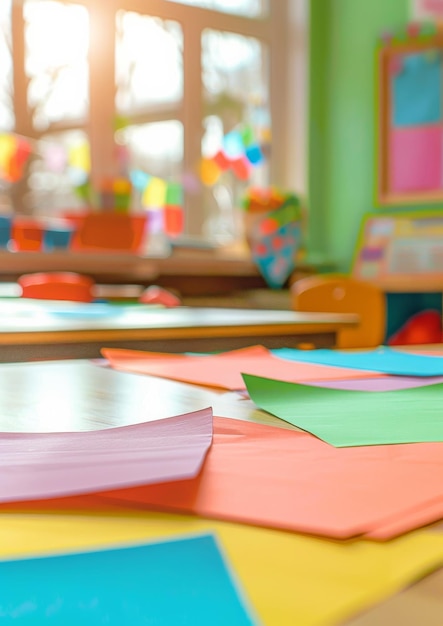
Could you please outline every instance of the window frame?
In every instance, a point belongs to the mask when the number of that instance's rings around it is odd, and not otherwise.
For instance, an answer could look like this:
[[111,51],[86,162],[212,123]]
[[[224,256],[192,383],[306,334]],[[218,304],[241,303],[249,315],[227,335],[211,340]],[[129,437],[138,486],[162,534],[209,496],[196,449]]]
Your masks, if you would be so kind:
[[[113,128],[115,117],[115,20],[117,11],[121,9],[180,22],[183,32],[183,99],[179,106],[147,111],[130,118],[136,123],[146,123],[177,119],[184,125],[183,171],[192,171],[201,158],[201,140],[203,132],[203,98],[194,94],[203,94],[201,68],[201,33],[206,29],[225,31],[256,38],[269,48],[269,100],[272,122],[272,157],[270,163],[270,179],[273,185],[292,189],[303,195],[306,189],[307,83],[307,29],[309,0],[270,0],[269,14],[262,18],[251,18],[163,0],[99,0],[71,0],[88,8],[90,16],[89,87],[89,116],[86,122],[71,119],[68,123],[53,123],[41,134],[33,128],[27,104],[27,80],[24,67],[25,55],[23,0],[12,0],[12,43],[14,70],[13,83],[13,98],[15,113],[15,133],[32,139],[61,130],[82,129],[89,135],[91,155],[91,178],[93,183],[100,180],[115,168]],[[201,235],[204,216],[202,194],[187,199],[185,205],[185,232],[189,235]]]

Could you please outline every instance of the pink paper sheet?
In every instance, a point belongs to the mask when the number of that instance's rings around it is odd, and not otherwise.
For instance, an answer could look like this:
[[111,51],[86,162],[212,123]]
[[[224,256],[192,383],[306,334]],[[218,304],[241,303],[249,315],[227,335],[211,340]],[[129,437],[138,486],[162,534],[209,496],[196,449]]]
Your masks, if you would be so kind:
[[436,125],[411,128],[394,129],[391,133],[391,150],[392,156],[390,166],[391,187],[394,192],[419,191],[428,191],[440,189],[442,185],[442,149],[443,145],[441,128]]
[[1,433],[0,438],[0,502],[37,499],[92,492],[99,490],[142,484],[194,478],[200,470],[206,454],[212,443],[212,409],[207,409],[162,420],[128,426],[92,431],[68,433]]
[[365,371],[284,360],[274,356],[263,346],[254,346],[249,348],[212,355],[195,356],[154,353],[120,349],[102,349],[102,353],[114,369],[166,378],[184,382],[233,390],[246,389],[241,374],[243,373],[272,378],[289,382],[306,382],[320,380],[335,380],[355,378],[368,378],[380,375],[375,372]]
[[415,511],[422,506],[428,507],[429,518],[420,520],[421,524],[435,520],[435,509],[428,505],[443,497],[443,443],[374,446],[337,449],[308,434],[217,417],[214,421],[214,441],[199,476],[185,483],[170,482],[161,485],[143,486],[100,494],[111,502],[125,503],[130,506],[196,513],[203,516],[344,539],[373,532],[396,521],[391,532],[384,532],[384,539],[416,528]]

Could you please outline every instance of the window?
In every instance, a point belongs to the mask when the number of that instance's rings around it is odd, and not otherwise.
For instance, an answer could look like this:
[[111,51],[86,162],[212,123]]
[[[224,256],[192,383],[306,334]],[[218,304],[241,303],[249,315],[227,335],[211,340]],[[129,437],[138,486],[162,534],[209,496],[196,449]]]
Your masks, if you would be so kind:
[[[0,9],[0,183],[1,204],[10,203],[18,214],[56,215],[64,209],[75,210],[97,200],[97,191],[106,177],[130,177],[133,185],[132,210],[159,209],[146,203],[173,188],[174,201],[184,204],[184,231],[191,235],[203,235],[222,241],[236,237],[235,210],[247,185],[281,185],[293,188],[298,181],[292,164],[295,116],[291,114],[291,57],[293,46],[289,29],[296,4],[307,4],[301,0],[215,0],[150,0],[72,0],[1,0]],[[9,172],[8,156],[21,149],[21,156]],[[145,194],[146,186],[156,181],[158,194]]]

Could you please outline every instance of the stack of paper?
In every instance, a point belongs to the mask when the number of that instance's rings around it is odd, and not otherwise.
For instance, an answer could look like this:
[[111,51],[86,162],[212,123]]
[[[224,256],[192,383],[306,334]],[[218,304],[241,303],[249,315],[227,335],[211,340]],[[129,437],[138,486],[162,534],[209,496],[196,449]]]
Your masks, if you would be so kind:
[[[86,433],[8,434],[0,436],[0,501],[8,516],[0,516],[0,552],[11,559],[0,562],[0,577],[8,580],[9,605],[0,603],[0,616],[16,619],[23,607],[39,616],[41,609],[63,618],[68,610],[86,624],[108,613],[134,623],[147,615],[152,623],[262,624],[266,626],[334,624],[398,591],[443,562],[443,535],[415,529],[443,517],[443,357],[407,354],[384,348],[365,353],[275,351],[258,346],[217,355],[175,355],[106,349],[102,351],[112,368],[231,390],[244,390],[258,407],[302,431],[217,417],[208,409],[155,422]],[[31,518],[16,511],[42,511],[59,510],[57,518],[46,514]],[[48,547],[58,550],[79,550],[79,554],[47,556]],[[80,570],[92,573],[89,585],[79,588]],[[31,586],[36,578],[54,581],[48,588]],[[35,540],[39,518],[49,533]],[[120,549],[87,552],[91,547],[103,548],[120,543]],[[45,558],[16,559],[32,550]],[[103,575],[118,568],[116,585]],[[95,517],[78,517],[78,511],[95,512]],[[121,541],[138,541],[138,546],[121,547]],[[138,573],[129,590],[130,570]]]

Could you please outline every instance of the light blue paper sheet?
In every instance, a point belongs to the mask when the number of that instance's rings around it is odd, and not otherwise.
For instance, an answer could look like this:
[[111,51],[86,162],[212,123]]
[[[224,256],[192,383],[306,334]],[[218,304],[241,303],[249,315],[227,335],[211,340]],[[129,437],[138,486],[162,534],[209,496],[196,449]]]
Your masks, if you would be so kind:
[[194,537],[125,548],[65,555],[7,561],[0,561],[0,620],[3,625],[15,624],[35,626],[53,624],[68,626],[95,626],[102,624],[121,626],[234,626],[250,626],[255,623],[242,602],[213,536],[204,535]]
[[284,359],[354,369],[365,370],[387,374],[403,376],[428,377],[443,375],[443,357],[423,355],[403,352],[387,347],[380,347],[374,350],[364,351],[342,351],[326,349],[306,350],[299,350],[287,348],[277,349],[270,351],[276,356]]
[[394,125],[398,127],[437,123],[442,119],[442,71],[440,53],[431,51],[426,53],[410,54],[398,59],[398,72],[392,77],[393,87],[393,111]]

